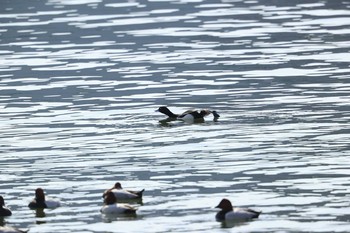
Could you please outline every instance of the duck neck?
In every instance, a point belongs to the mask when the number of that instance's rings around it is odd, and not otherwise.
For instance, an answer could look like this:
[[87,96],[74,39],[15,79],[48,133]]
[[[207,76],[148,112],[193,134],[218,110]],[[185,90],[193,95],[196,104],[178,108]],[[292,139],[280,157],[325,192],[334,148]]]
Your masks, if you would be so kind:
[[117,202],[116,198],[112,192],[108,192],[106,198],[105,196],[104,203],[107,205],[111,205],[116,203]]
[[36,197],[35,199],[37,203],[44,203],[45,201],[45,197]]
[[230,212],[228,211],[223,210],[219,211],[216,215],[216,219],[217,221],[221,221],[225,220],[225,216],[227,212]]
[[175,118],[179,116],[176,114],[175,114],[169,110],[168,110],[165,112],[163,113],[165,114],[169,117],[171,118]]

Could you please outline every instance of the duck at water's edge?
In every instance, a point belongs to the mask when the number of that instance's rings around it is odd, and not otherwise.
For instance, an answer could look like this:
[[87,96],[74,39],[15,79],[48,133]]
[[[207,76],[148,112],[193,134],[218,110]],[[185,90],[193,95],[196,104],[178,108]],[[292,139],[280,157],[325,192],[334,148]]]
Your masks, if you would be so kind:
[[43,208],[55,208],[60,206],[60,202],[56,200],[50,199],[45,197],[44,190],[41,188],[37,188],[35,191],[35,198],[30,202],[28,206],[32,209]]
[[216,221],[233,220],[248,220],[256,218],[258,218],[261,213],[261,212],[246,208],[243,208],[233,207],[230,201],[229,200],[224,198],[225,199],[222,199],[218,206],[214,207],[216,208],[220,208],[221,210],[216,215]]

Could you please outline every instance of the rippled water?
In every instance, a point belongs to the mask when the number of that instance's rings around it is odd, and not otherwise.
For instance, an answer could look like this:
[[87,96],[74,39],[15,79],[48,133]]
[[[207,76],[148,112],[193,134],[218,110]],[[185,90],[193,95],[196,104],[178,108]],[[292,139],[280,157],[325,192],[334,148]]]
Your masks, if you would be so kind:
[[[333,1],[153,0],[146,1],[78,0],[2,0],[0,11],[0,193],[13,212],[13,216],[5,218],[1,223],[36,232],[282,232],[350,232],[349,170],[350,68],[350,3],[346,1]],[[130,189],[146,189],[142,203],[133,203],[139,208],[137,218],[120,217],[112,218],[101,215],[102,192],[113,185],[117,180]],[[222,117],[216,123],[210,119],[201,124],[191,124],[175,121],[164,124],[158,122],[165,117],[153,111],[164,104],[179,113],[191,108],[207,108],[217,110]],[[216,206],[223,197],[229,198],[236,206],[251,207],[264,212],[258,220],[237,224],[215,222]],[[27,204],[32,199],[36,187],[43,187],[48,195],[61,199],[62,207],[40,213],[28,209]]]

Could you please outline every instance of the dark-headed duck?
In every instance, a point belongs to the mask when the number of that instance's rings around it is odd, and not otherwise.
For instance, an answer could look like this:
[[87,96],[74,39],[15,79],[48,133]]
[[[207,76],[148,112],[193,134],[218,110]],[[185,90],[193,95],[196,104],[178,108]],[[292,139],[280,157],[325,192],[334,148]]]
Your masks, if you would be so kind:
[[5,204],[4,198],[1,195],[0,198],[0,217],[11,216],[12,214],[11,210],[6,207]]
[[104,198],[107,192],[112,192],[118,200],[119,199],[125,199],[123,200],[130,199],[141,199],[144,191],[144,189],[140,190],[142,191],[137,191],[127,190],[123,189],[120,182],[116,182],[114,186],[104,192],[103,196]]
[[47,199],[45,196],[44,191],[42,188],[37,188],[35,191],[35,198],[29,203],[28,207],[32,209],[43,208],[55,208],[60,206],[60,202],[56,200],[51,199]]
[[217,221],[232,220],[247,220],[255,218],[258,218],[261,213],[257,211],[245,208],[238,208],[236,207],[234,208],[229,200],[224,198],[224,200],[223,198],[217,207],[216,205],[216,208],[220,208],[222,210],[217,213],[216,217]]
[[167,107],[163,106],[161,107],[159,107],[157,111],[162,113],[166,115],[170,118],[173,119],[178,119],[183,120],[183,121],[192,123],[193,122],[203,122],[205,117],[213,113],[214,119],[215,122],[220,116],[216,111],[212,111],[204,109],[205,110],[196,111],[198,110],[190,110],[186,111],[181,114],[175,114],[168,109]]
[[117,199],[113,193],[111,191],[107,191],[105,195],[104,201],[104,205],[101,209],[100,211],[105,214],[136,214],[136,211],[137,209],[131,206],[126,204],[120,203],[117,204]]

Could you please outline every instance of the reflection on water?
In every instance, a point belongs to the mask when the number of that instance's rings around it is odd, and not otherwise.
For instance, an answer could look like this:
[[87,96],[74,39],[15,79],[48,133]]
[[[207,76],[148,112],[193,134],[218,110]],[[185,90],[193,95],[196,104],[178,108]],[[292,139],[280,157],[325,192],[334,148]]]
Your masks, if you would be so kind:
[[[103,215],[102,217],[102,221],[105,223],[111,223],[115,221],[135,221],[139,219],[140,218],[136,215],[138,214],[132,214],[120,215],[114,214],[116,215],[110,214],[106,215]],[[133,224],[137,222],[135,222],[130,223]]]
[[37,218],[36,223],[37,224],[43,224],[47,222],[41,218],[45,218],[46,216],[45,211],[44,213],[44,209],[38,208],[40,209],[35,209],[35,217]]
[[[0,10],[0,160],[1,169],[0,190],[14,214],[3,223],[36,232],[219,232],[226,227],[242,232],[349,232],[348,170],[350,166],[348,156],[349,100],[349,3],[339,1],[208,1],[168,0],[115,2],[110,0],[48,0],[44,2],[5,0]],[[106,220],[99,211],[102,205],[102,192],[119,180],[131,188],[146,188],[143,201],[136,219],[120,218]],[[231,199],[234,205],[256,207],[264,212],[259,219],[239,225],[221,224],[215,221],[215,205],[224,197]],[[216,109],[221,116],[216,122],[209,120],[200,124],[189,124],[179,121],[163,122],[164,117],[153,111],[160,106],[170,106],[176,113],[191,109]],[[65,203],[60,207],[38,215],[26,208],[36,187],[43,187]]]
[[248,225],[250,221],[223,221],[225,222],[221,222],[221,227],[224,228],[234,228],[234,227],[238,228],[242,226],[242,227]]

